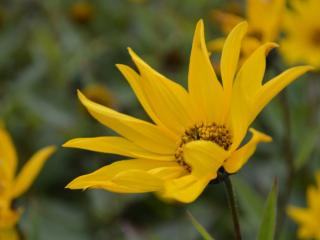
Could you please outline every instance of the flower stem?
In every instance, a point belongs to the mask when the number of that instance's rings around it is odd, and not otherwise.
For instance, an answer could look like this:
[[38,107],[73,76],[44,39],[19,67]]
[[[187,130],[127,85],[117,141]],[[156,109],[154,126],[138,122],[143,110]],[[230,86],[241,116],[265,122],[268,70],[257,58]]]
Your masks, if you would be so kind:
[[235,195],[232,183],[229,176],[227,174],[224,178],[224,182],[227,196],[228,200],[229,207],[231,211],[234,228],[235,234],[235,239],[237,240],[241,240],[241,233],[239,220],[238,211],[236,203]]
[[283,192],[282,196],[280,196],[279,205],[279,210],[277,222],[278,222],[276,232],[276,238],[274,239],[279,239],[283,225],[285,224],[286,216],[286,207],[289,201],[292,190],[294,177],[295,173],[293,158],[293,152],[291,138],[291,126],[290,111],[289,104],[288,93],[285,88],[281,96],[280,94],[280,99],[284,117],[285,135],[283,141],[284,152],[286,167],[286,179],[285,188]]

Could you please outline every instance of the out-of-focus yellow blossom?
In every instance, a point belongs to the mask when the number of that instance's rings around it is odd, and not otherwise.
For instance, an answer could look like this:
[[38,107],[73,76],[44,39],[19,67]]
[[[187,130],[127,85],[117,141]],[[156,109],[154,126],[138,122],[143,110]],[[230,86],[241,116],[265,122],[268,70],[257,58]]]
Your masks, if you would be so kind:
[[304,63],[310,64],[316,67],[316,68],[320,68],[320,19],[319,15],[320,7],[320,0],[290,0],[291,8],[285,11],[284,26],[285,36],[281,43],[281,52],[284,58],[289,64]]
[[0,229],[0,240],[18,240],[20,239],[19,235],[17,231],[14,227],[10,227],[12,228],[4,228]]
[[247,30],[247,23],[243,22],[237,25],[228,36],[225,42],[221,59],[221,82],[217,77],[210,61],[205,41],[203,21],[199,21],[195,31],[189,64],[188,83],[188,91],[178,84],[165,77],[153,69],[138,56],[133,50],[129,49],[129,54],[139,70],[139,74],[127,65],[116,65],[128,81],[140,102],[154,123],[146,122],[118,112],[89,100],[82,93],[78,92],[79,99],[93,117],[103,124],[117,132],[121,136],[105,136],[93,138],[80,138],[71,140],[63,146],[128,156],[130,160],[123,160],[104,167],[90,174],[81,176],[72,181],[67,187],[73,189],[100,188],[119,193],[133,193],[154,192],[166,199],[172,199],[187,203],[194,201],[201,193],[209,182],[217,177],[218,171],[229,174],[239,171],[255,151],[258,143],[271,141],[270,137],[254,129],[250,129],[252,137],[246,144],[239,146],[247,133],[249,127],[259,113],[268,103],[275,96],[285,87],[302,74],[311,69],[308,65],[289,69],[262,85],[266,64],[266,56],[271,49],[278,46],[274,43],[268,43],[261,46],[251,55],[238,71],[238,62],[242,40]]
[[78,1],[72,5],[70,10],[70,14],[73,20],[78,23],[86,23],[92,19],[94,12],[94,8],[91,2],[89,1]]
[[315,239],[320,240],[320,170],[316,175],[316,180],[317,186],[309,186],[307,190],[307,208],[303,208],[290,206],[287,211],[289,215],[299,226],[298,233],[298,237],[302,239]]
[[115,102],[114,98],[111,93],[104,85],[100,84],[90,84],[88,85],[82,89],[82,91],[87,97],[90,100],[100,104],[103,105],[110,107],[114,107],[115,106]]
[[[285,0],[247,0],[246,18],[249,26],[248,33],[244,39],[241,51],[241,57],[245,59],[256,49],[262,44],[265,43],[275,41],[278,37],[282,18],[285,5]],[[230,13],[214,10],[212,13],[214,19],[218,21],[221,25],[222,31],[226,34],[237,24],[243,20],[243,18],[239,16]],[[222,49],[225,38],[218,38],[220,39],[213,40],[208,43],[208,50],[214,52],[219,51]]]
[[11,239],[15,239],[14,227],[19,219],[21,213],[21,209],[13,210],[11,205],[12,201],[20,196],[27,191],[39,173],[48,157],[55,151],[55,146],[49,146],[42,149],[33,155],[30,160],[26,163],[18,174],[16,174],[17,164],[17,155],[11,138],[9,134],[5,129],[1,123],[0,125],[0,232],[0,236],[6,235],[7,236],[11,236]]

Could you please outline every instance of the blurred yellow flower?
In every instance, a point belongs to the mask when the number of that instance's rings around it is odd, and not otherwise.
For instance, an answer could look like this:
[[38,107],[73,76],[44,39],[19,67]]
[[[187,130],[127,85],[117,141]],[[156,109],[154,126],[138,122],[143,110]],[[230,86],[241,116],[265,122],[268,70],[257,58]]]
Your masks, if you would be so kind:
[[70,14],[73,20],[78,23],[86,23],[92,19],[94,12],[94,8],[91,2],[89,1],[78,1],[72,5],[70,10]]
[[[242,58],[245,59],[256,49],[262,44],[265,43],[275,41],[278,37],[284,8],[285,4],[285,0],[247,0],[246,18],[247,18],[249,28],[248,29],[248,35],[244,38],[241,53]],[[212,13],[214,18],[221,24],[222,31],[226,34],[237,24],[243,20],[243,18],[239,16],[233,14],[215,10]],[[218,51],[222,49],[225,38],[219,38],[208,43],[208,49],[213,52]]]
[[250,129],[252,136],[248,142],[239,148],[240,144],[246,135],[248,128],[265,105],[285,87],[302,74],[311,69],[307,66],[291,68],[262,85],[266,62],[266,54],[277,45],[273,43],[264,44],[255,51],[242,66],[239,72],[237,71],[241,42],[247,30],[247,22],[242,22],[234,28],[226,39],[221,58],[221,83],[218,79],[211,64],[205,42],[203,21],[199,21],[196,28],[191,53],[188,78],[188,91],[178,84],[168,79],[153,69],[129,48],[129,52],[140,73],[125,65],[116,65],[128,81],[140,102],[154,123],[146,122],[118,112],[93,102],[86,98],[82,93],[78,92],[79,99],[93,117],[123,137],[109,136],[90,138],[80,138],[71,140],[63,146],[128,156],[132,160],[123,160],[104,167],[90,174],[78,177],[66,187],[73,189],[100,188],[115,192],[126,193],[132,193],[155,192],[164,198],[187,203],[193,201],[198,197],[209,182],[217,177],[217,171],[225,171],[230,174],[237,172],[254,152],[258,143],[271,141],[270,137],[254,129]]
[[14,211],[11,205],[12,201],[20,196],[27,191],[39,173],[45,162],[48,158],[55,150],[55,146],[50,146],[42,149],[32,156],[30,160],[25,164],[18,175],[16,177],[17,157],[13,143],[9,134],[0,123],[0,233],[5,234],[12,234],[9,236],[13,236],[10,229],[13,229],[20,216],[21,210]]
[[14,228],[7,228],[3,229],[0,229],[0,240],[19,240],[20,238],[18,233],[16,229]]
[[318,68],[320,67],[320,16],[319,18],[320,0],[309,0],[305,1],[299,0],[291,0],[292,8],[285,11],[284,26],[285,36],[281,43],[281,52],[285,60],[290,64],[294,64],[303,62],[314,66]]
[[302,239],[315,239],[320,240],[320,170],[316,175],[317,186],[309,186],[307,190],[307,202],[308,206],[307,208],[303,208],[290,206],[287,211],[290,217],[295,221],[296,221],[299,226],[298,233],[298,237]]
[[88,85],[82,89],[83,94],[87,96],[88,99],[95,102],[109,107],[113,107],[115,106],[115,102],[114,98],[111,93],[104,85],[100,84],[90,84]]

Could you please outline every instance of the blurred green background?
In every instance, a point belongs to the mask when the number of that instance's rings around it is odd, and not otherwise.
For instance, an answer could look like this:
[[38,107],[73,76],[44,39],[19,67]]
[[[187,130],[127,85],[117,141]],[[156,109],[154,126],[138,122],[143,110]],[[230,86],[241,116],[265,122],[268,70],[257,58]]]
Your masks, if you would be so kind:
[[[112,132],[94,121],[77,100],[76,89],[91,91],[92,98],[118,110],[143,119],[147,118],[127,83],[115,67],[115,63],[124,63],[133,66],[125,48],[130,46],[147,62],[161,73],[185,85],[193,33],[197,20],[204,18],[207,41],[222,34],[212,16],[212,9],[222,9],[243,15],[245,6],[244,1],[202,0],[118,0],[91,1],[51,0],[1,0],[0,5],[0,118],[4,120],[15,142],[19,155],[21,165],[39,148],[52,144],[59,145],[72,138],[108,135]],[[120,158],[116,156],[61,148],[56,154],[49,160],[31,190],[15,204],[25,209],[20,225],[26,239],[37,240],[127,239],[131,240],[146,239],[156,240],[173,239],[202,239],[186,216],[186,210],[190,211],[216,239],[233,239],[233,227],[222,184],[210,184],[200,198],[190,205],[164,203],[151,194],[133,195],[120,195],[99,190],[75,191],[64,189],[65,185],[75,177],[89,172]],[[244,239],[255,239],[260,221],[265,199],[276,176],[280,187],[280,194],[285,191],[287,139],[286,121],[280,95],[267,107],[255,122],[255,127],[273,136],[273,143],[259,145],[257,152],[239,174],[233,177],[238,199]],[[313,182],[313,173],[320,167],[317,137],[319,132],[317,108],[319,104],[319,76],[310,74],[289,87],[286,93],[289,101],[291,141],[297,171],[293,180],[294,186],[290,202],[304,207],[306,186]],[[295,225],[287,219],[281,239],[295,239]],[[95,96],[97,86],[106,90],[107,97]],[[281,70],[287,67],[279,59],[275,63]],[[272,68],[267,74],[270,78],[277,73]],[[219,56],[213,56],[214,62]]]

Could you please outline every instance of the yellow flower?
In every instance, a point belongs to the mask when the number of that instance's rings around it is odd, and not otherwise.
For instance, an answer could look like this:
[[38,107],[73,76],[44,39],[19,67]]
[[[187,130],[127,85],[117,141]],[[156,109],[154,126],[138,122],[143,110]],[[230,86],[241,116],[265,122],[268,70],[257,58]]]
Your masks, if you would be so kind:
[[20,240],[19,235],[16,229],[14,228],[8,228],[6,229],[1,229],[0,232],[0,239],[3,240]]
[[292,8],[285,11],[285,15],[284,26],[285,36],[281,44],[281,52],[285,60],[290,64],[300,63],[302,62],[313,65],[318,68],[320,67],[320,19],[319,17],[320,1],[316,0],[310,0],[306,1],[298,0],[291,0],[290,3],[292,3]]
[[308,206],[307,208],[303,208],[290,206],[287,211],[290,217],[299,224],[298,237],[302,239],[309,239],[313,238],[319,240],[320,240],[320,183],[320,170],[316,175],[317,187],[313,186],[309,186],[307,190],[307,202]]
[[30,160],[26,163],[17,176],[16,177],[17,159],[16,152],[10,136],[0,123],[0,232],[6,232],[9,234],[9,229],[13,228],[20,216],[21,210],[16,211],[11,208],[12,201],[20,196],[27,191],[43,166],[48,157],[55,151],[55,147],[51,146],[42,149],[32,156]]
[[264,106],[286,86],[299,76],[312,68],[306,66],[296,67],[288,70],[263,85],[262,81],[266,65],[265,58],[270,49],[278,45],[271,43],[267,43],[256,50],[244,64],[238,73],[237,68],[241,42],[247,30],[247,22],[242,22],[233,29],[226,40],[222,54],[221,63],[221,83],[217,78],[210,61],[205,41],[203,21],[199,21],[196,28],[191,53],[188,78],[188,91],[178,84],[168,79],[150,67],[129,48],[129,52],[139,71],[139,74],[128,66],[119,64],[117,66],[132,88],[143,107],[154,123],[149,123],[115,111],[111,109],[95,103],[86,98],[82,93],[78,92],[80,100],[93,117],[123,137],[110,136],[91,138],[82,138],[70,140],[63,146],[85,149],[99,152],[123,155],[132,159],[120,161],[104,167],[90,174],[78,177],[66,187],[73,189],[100,188],[115,192],[128,193],[156,192],[162,197],[188,203],[193,201],[198,197],[209,182],[217,177],[217,171],[225,171],[230,174],[237,172],[254,152],[258,143],[271,141],[271,137],[251,128],[252,138],[239,149],[240,144],[247,133],[248,128]]
[[[247,18],[249,28],[248,29],[248,34],[244,39],[241,51],[241,56],[245,59],[256,49],[263,43],[271,42],[276,40],[279,34],[280,25],[285,4],[285,0],[247,0],[246,18]],[[237,24],[243,20],[243,18],[239,16],[233,14],[215,10],[214,9],[213,14],[214,18],[222,25],[222,31],[226,34]],[[209,51],[220,51],[226,38],[219,38],[208,43],[208,47]]]
[[78,1],[71,6],[70,13],[71,16],[74,21],[81,24],[89,22],[92,18],[94,14],[94,7],[90,1]]

